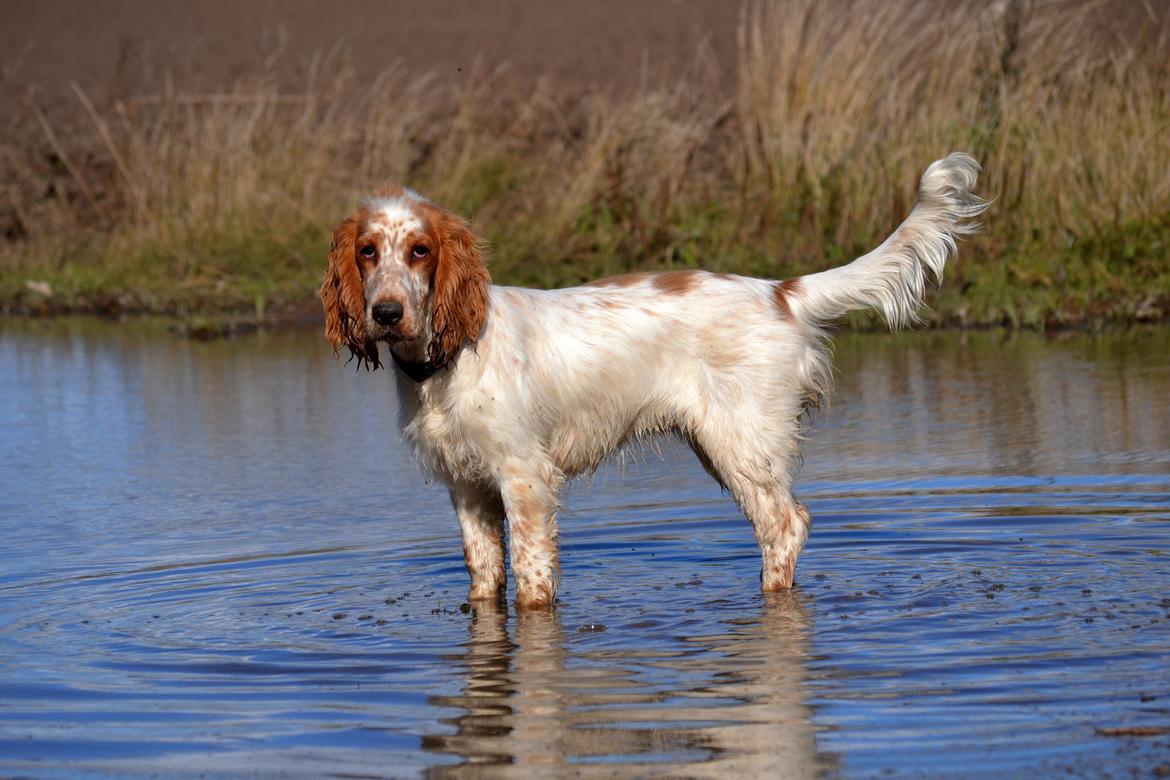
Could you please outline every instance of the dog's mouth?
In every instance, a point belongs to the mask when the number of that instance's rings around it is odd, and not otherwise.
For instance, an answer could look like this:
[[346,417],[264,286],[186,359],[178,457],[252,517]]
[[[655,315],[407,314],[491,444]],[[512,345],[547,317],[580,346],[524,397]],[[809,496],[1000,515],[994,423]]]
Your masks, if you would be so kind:
[[414,341],[407,341],[386,341],[386,344],[390,345],[390,350],[393,356],[404,363],[425,363],[427,356],[426,350]]
[[374,340],[384,342],[391,346],[408,343],[416,340],[417,336],[413,336],[393,329],[390,329],[385,331]]
[[383,326],[369,321],[367,331],[370,339],[376,342],[383,342],[391,346],[404,344],[418,340],[420,335],[398,325],[392,326]]
[[398,329],[394,328],[375,327],[369,330],[371,340],[387,345],[393,361],[401,365],[423,364],[428,360],[425,346],[418,337],[412,337]]

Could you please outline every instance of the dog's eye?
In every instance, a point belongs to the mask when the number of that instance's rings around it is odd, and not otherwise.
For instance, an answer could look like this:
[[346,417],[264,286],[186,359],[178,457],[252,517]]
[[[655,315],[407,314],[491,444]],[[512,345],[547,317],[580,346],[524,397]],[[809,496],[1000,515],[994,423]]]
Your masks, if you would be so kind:
[[360,248],[360,254],[363,258],[370,259],[375,259],[377,254],[376,246],[370,245]]
[[412,256],[416,259],[422,259],[428,255],[430,251],[426,246],[420,245],[415,245],[412,250]]

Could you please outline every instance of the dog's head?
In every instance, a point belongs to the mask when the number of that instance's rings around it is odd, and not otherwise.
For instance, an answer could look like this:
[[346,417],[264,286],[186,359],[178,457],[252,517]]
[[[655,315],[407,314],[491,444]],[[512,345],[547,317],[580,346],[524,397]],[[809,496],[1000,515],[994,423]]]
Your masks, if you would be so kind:
[[378,341],[386,341],[400,360],[409,363],[429,363],[435,370],[448,364],[464,344],[477,342],[487,317],[489,278],[479,241],[465,221],[407,189],[392,187],[383,190],[335,227],[328,266],[320,292],[325,312],[325,335],[336,351],[345,344],[353,357],[376,369],[379,365]]

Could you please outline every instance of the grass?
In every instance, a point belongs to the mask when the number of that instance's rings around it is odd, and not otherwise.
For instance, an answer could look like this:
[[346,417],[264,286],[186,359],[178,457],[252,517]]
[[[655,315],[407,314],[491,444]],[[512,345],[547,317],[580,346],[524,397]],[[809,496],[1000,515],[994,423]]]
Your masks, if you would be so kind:
[[9,311],[162,312],[191,318],[233,314],[257,319],[311,302],[324,264],[330,227],[382,180],[402,181],[469,217],[491,244],[496,281],[553,287],[635,269],[697,267],[782,278],[843,263],[882,240],[912,206],[917,177],[929,162],[954,149],[970,150],[985,164],[979,191],[995,199],[982,235],[966,243],[926,317],[930,323],[952,325],[1066,326],[1170,318],[1170,44],[1170,26],[1148,20],[1110,28],[1111,5],[1085,0],[942,4],[927,0],[787,1],[746,6],[740,19],[737,69],[731,88],[700,66],[674,83],[630,93],[562,94],[548,82],[524,89],[483,65],[463,89],[391,69],[371,84],[357,83],[338,55],[317,56],[299,93],[277,92],[272,74],[258,73],[215,95],[170,91],[98,107],[77,87],[72,114],[52,120],[30,105],[20,142],[3,148],[11,214],[0,250],[0,303]]

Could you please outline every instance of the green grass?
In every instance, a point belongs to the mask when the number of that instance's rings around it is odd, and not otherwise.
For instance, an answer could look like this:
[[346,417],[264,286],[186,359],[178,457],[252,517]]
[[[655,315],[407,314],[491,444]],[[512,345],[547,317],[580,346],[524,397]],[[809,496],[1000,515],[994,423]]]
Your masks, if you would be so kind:
[[[0,299],[10,311],[36,313],[164,314],[195,322],[226,318],[259,321],[312,305],[328,249],[327,219],[271,226],[253,223],[228,231],[173,230],[170,239],[144,246],[124,243],[115,235],[94,234],[86,244],[62,248],[49,262],[23,260],[24,271],[5,273],[0,282]],[[985,244],[995,244],[994,236],[965,241],[939,289],[930,293],[924,322],[938,326],[975,327],[1001,325],[1018,328],[1093,327],[1113,322],[1154,321],[1170,317],[1170,217],[1163,216],[1052,246],[1039,240],[991,257]],[[825,255],[784,247],[784,228],[769,223],[769,235],[759,235],[726,205],[730,194],[682,207],[652,233],[635,236],[622,226],[623,219],[606,207],[585,207],[576,218],[562,246],[541,242],[539,230],[522,219],[489,227],[486,236],[491,248],[491,269],[496,283],[553,288],[638,269],[700,268],[782,279],[848,261],[875,242],[825,243]],[[29,288],[28,281],[48,283],[53,293],[47,298]],[[871,327],[877,321],[861,315],[848,322],[854,327]],[[788,213],[775,221],[793,223],[800,215]]]

